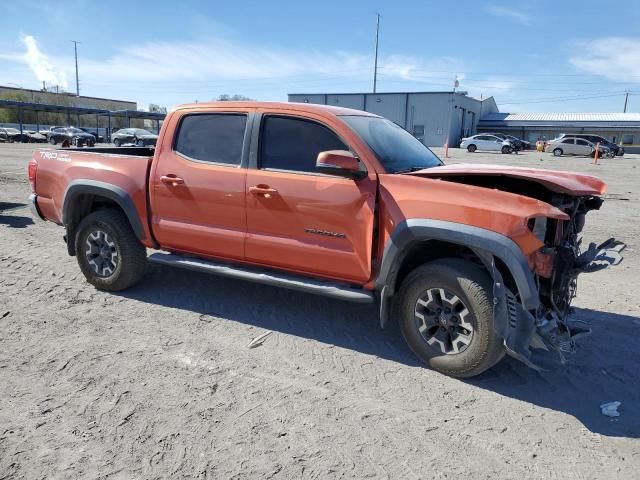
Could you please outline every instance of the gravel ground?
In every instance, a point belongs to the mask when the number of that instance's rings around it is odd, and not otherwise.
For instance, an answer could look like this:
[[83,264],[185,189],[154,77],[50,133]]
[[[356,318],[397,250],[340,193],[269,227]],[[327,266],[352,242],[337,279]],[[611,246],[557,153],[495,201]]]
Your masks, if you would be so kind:
[[[614,235],[629,243],[625,261],[617,268],[581,277],[576,316],[591,323],[593,334],[585,338],[568,366],[539,374],[509,358],[481,376],[467,381],[452,379],[420,366],[408,351],[395,327],[383,332],[378,328],[375,308],[158,266],[152,266],[141,284],[119,295],[99,292],[85,282],[73,258],[66,255],[59,226],[32,220],[24,202],[30,190],[24,172],[33,146],[0,144],[0,478],[387,478],[545,478],[572,479],[637,478],[640,467],[640,331],[639,254],[640,158],[606,159],[597,167],[584,158],[556,158],[531,152],[515,156],[450,150],[451,162],[508,163],[600,174],[609,184],[609,201],[587,218],[586,238],[598,241]],[[621,400],[620,417],[612,420],[599,412],[600,403]],[[258,348],[246,348],[252,339],[269,330],[273,331]]]

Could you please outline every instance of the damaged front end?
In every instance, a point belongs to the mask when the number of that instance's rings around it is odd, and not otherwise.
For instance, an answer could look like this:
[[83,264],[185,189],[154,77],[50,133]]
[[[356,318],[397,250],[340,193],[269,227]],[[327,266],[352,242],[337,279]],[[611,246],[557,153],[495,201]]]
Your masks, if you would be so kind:
[[529,220],[528,229],[545,245],[529,257],[529,264],[535,276],[539,294],[539,307],[535,310],[526,310],[519,301],[517,290],[504,281],[499,269],[493,264],[494,284],[494,313],[496,329],[503,339],[508,353],[534,369],[542,369],[531,358],[532,349],[543,349],[555,353],[562,364],[566,363],[566,355],[576,352],[575,339],[591,331],[584,322],[571,318],[571,303],[576,294],[578,276],[582,273],[592,273],[620,263],[625,244],[612,238],[599,245],[592,243],[586,249],[582,249],[582,232],[588,211],[599,209],[603,202],[602,198],[595,196],[584,196],[578,197],[556,194],[548,202],[568,215],[567,220],[539,217]]

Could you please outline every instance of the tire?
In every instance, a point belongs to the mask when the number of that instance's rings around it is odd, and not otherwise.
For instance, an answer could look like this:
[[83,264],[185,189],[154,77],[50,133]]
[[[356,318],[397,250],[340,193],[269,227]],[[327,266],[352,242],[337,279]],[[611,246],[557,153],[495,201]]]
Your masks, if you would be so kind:
[[477,150],[477,146],[474,144],[469,144],[467,148],[468,152],[472,153],[476,151]]
[[121,146],[121,142],[118,138],[114,139],[113,143],[115,147],[119,147]]
[[[469,261],[456,258],[446,258],[424,264],[411,272],[404,280],[399,292],[399,312],[401,332],[409,347],[418,358],[436,371],[454,377],[463,378],[475,376],[490,368],[503,358],[505,351],[501,341],[494,332],[492,282],[487,273]],[[471,335],[460,336],[448,342],[439,340],[429,344],[428,334],[435,331],[431,337],[447,335],[449,331],[459,331],[468,333],[471,329]],[[443,306],[443,313],[447,305],[451,306],[451,310],[459,313],[449,313],[450,319],[443,320],[443,314],[431,313],[430,308],[439,304]],[[446,299],[453,301],[458,300],[454,305],[447,302],[440,292],[444,292]],[[446,329],[441,325],[445,320],[451,323]],[[419,314],[424,318],[431,317],[431,321],[422,321]],[[425,297],[429,308],[424,306]],[[428,323],[431,327],[424,328]]]
[[503,154],[507,154],[511,153],[511,148],[505,145],[503,147],[502,145],[501,152]]
[[[138,283],[144,274],[147,260],[146,249],[136,237],[124,213],[115,209],[107,209],[93,212],[80,222],[75,239],[75,248],[76,256],[79,266],[87,281],[100,290],[111,291],[119,291],[124,290]],[[97,252],[104,250],[104,257]]]
[[56,145],[56,143],[57,143],[55,138],[54,137],[50,137],[48,140],[51,145]]
[[563,154],[563,150],[559,148],[557,148],[553,150],[553,155],[557,157],[564,155]]
[[144,147],[144,141],[142,140],[138,140],[136,144],[139,147]]

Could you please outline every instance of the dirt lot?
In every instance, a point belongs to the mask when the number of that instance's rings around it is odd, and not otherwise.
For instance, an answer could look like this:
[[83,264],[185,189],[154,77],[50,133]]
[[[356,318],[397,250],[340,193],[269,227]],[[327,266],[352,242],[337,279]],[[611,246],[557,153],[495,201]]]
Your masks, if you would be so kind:
[[[24,202],[30,190],[24,172],[31,150],[30,145],[0,145],[0,478],[393,478],[547,478],[570,479],[637,478],[640,467],[640,308],[639,277],[640,158],[606,159],[597,167],[584,158],[556,158],[531,152],[519,155],[483,154],[452,150],[450,162],[510,163],[599,174],[609,183],[609,201],[587,218],[586,239],[602,240],[614,235],[629,243],[625,261],[618,268],[581,277],[576,316],[591,323],[593,334],[583,340],[568,366],[541,375],[509,358],[479,378],[460,382],[421,367],[406,349],[396,327],[382,332],[377,325],[375,308],[162,267],[151,266],[142,284],[122,294],[105,294],[86,284],[73,258],[66,255],[59,226],[32,220]],[[600,403],[621,400],[620,417],[612,420],[600,414]],[[247,349],[249,341],[268,330],[274,331],[259,348]]]

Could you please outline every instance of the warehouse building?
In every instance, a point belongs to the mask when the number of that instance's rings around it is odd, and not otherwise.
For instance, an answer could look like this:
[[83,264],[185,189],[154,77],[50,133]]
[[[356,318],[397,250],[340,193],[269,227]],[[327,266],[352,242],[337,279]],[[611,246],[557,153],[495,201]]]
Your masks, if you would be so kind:
[[458,146],[461,138],[475,133],[481,118],[498,110],[495,100],[491,97],[481,100],[470,97],[464,92],[443,91],[439,92],[367,93],[345,94],[288,94],[289,102],[325,104],[367,111],[387,118],[406,129],[428,146],[443,146],[448,139],[449,146]]
[[623,143],[626,152],[640,153],[640,113],[503,113],[494,110],[482,117],[478,124],[478,132],[494,132],[507,133],[534,143],[537,139],[549,140],[557,137],[561,134],[584,133],[599,135],[617,144]]

